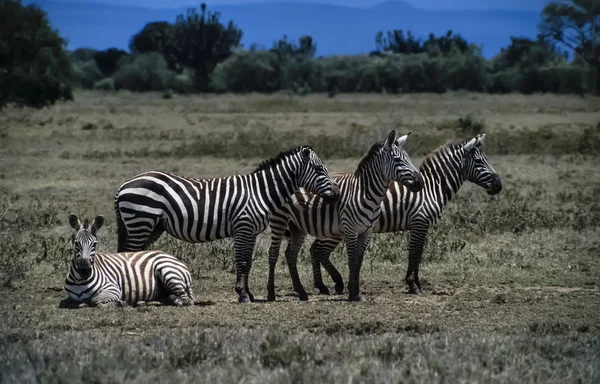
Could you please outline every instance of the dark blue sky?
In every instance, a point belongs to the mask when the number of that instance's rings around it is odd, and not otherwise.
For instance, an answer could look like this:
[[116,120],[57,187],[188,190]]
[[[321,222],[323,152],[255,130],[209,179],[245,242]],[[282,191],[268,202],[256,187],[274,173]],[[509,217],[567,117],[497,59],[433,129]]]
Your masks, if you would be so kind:
[[[408,0],[404,1],[358,0],[273,0],[269,2],[258,0],[217,0],[207,2],[209,10],[221,12],[221,21],[225,23],[232,19],[243,32],[242,44],[247,47],[254,43],[267,48],[285,34],[291,39],[296,39],[303,35],[311,35],[316,42],[318,55],[369,53],[375,49],[375,36],[377,32],[396,29],[411,30],[416,37],[426,39],[430,32],[438,36],[450,30],[460,34],[470,42],[481,46],[485,57],[490,58],[510,43],[510,36],[535,38],[545,0]],[[103,49],[114,47],[127,50],[130,38],[149,22],[162,21],[174,22],[177,15],[185,13],[186,8],[198,7],[202,0],[120,0],[24,0],[25,3],[37,2],[47,11],[52,25],[67,39],[69,49],[84,47]]]
[[[405,0],[415,7],[427,9],[468,9],[489,10],[493,9],[512,10],[536,10],[540,11],[548,0]],[[76,3],[108,3],[124,5],[143,6],[153,8],[183,7],[190,6],[197,6],[200,1],[186,0],[168,0],[170,1],[159,0],[71,0]],[[343,5],[347,6],[368,8],[382,2],[381,0],[278,0],[277,2],[313,3]],[[206,2],[209,5],[219,5],[263,3],[268,2],[264,0],[215,0]],[[38,0],[33,2],[50,2],[53,0]]]

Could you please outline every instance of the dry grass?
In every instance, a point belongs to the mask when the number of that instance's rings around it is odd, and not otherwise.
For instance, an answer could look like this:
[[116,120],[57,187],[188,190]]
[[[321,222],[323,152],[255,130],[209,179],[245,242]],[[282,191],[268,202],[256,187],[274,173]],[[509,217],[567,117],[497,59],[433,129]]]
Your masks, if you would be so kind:
[[[255,382],[598,382],[600,378],[600,288],[600,219],[598,159],[600,99],[590,97],[455,94],[398,96],[356,95],[292,97],[281,95],[175,97],[166,101],[157,94],[106,94],[87,92],[76,94],[77,101],[40,111],[9,109],[0,114],[0,329],[0,383],[57,382]],[[306,142],[322,153],[331,171],[352,171],[373,140],[382,139],[388,129],[414,132],[406,147],[417,166],[423,155],[448,140],[482,131],[488,133],[486,151],[505,183],[502,193],[492,199],[474,185],[466,185],[444,213],[443,221],[430,235],[420,276],[426,293],[419,297],[407,295],[403,280],[407,254],[407,234],[379,235],[368,249],[362,275],[363,303],[346,303],[343,296],[311,296],[309,302],[298,302],[283,262],[277,269],[277,302],[239,305],[233,287],[233,248],[230,240],[192,246],[163,236],[156,245],[187,261],[193,274],[195,290],[203,304],[190,308],[150,307],[141,308],[61,310],[57,308],[71,250],[66,215],[72,211],[80,215],[104,214],[108,225],[101,230],[100,249],[115,250],[113,195],[123,180],[148,169],[163,169],[201,178],[250,171],[261,159]],[[263,234],[258,244],[250,284],[257,299],[266,297],[268,235]],[[307,288],[312,286],[307,242],[300,256],[301,278]],[[331,258],[344,276],[348,276],[344,250],[338,249]]]

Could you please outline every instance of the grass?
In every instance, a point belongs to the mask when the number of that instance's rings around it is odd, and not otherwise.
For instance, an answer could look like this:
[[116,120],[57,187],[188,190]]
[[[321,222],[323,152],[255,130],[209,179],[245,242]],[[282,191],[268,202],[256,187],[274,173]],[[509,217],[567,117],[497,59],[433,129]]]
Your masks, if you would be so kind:
[[[257,382],[509,382],[588,383],[600,381],[600,258],[600,179],[597,173],[600,120],[599,98],[544,95],[483,95],[464,93],[401,96],[355,95],[264,96],[210,95],[164,99],[158,94],[84,92],[76,94],[77,101],[42,110],[6,109],[0,118],[0,383],[53,382]],[[485,150],[505,185],[500,195],[491,198],[475,185],[466,184],[446,209],[439,225],[430,232],[420,275],[426,293],[418,297],[407,295],[403,279],[407,257],[407,233],[377,235],[368,250],[361,274],[364,303],[347,303],[344,296],[311,295],[308,302],[298,302],[283,260],[277,268],[277,302],[239,305],[234,289],[232,240],[196,245],[163,236],[155,246],[172,253],[189,264],[200,305],[188,308],[160,307],[58,310],[71,251],[67,213],[74,212],[81,216],[105,215],[107,224],[100,231],[100,250],[111,251],[117,248],[112,198],[120,183],[139,172],[159,168],[197,177],[211,177],[250,171],[263,159],[295,145],[310,144],[320,153],[331,171],[352,171],[373,141],[382,139],[392,127],[400,133],[413,131],[406,148],[417,166],[425,154],[449,140],[487,132]],[[260,235],[249,284],[258,300],[266,297],[268,233]],[[313,287],[307,241],[300,254],[300,275],[306,288]],[[347,280],[345,248],[333,253],[332,260]]]

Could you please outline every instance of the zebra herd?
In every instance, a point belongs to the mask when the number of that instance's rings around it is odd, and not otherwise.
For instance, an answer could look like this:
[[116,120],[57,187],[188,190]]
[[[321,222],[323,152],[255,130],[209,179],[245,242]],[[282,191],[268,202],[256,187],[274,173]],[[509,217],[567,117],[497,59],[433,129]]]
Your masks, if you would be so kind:
[[274,272],[283,238],[289,239],[285,254],[294,289],[302,300],[309,299],[297,272],[297,255],[307,234],[316,237],[310,249],[315,287],[323,294],[330,294],[321,277],[321,264],[334,280],[336,293],[343,294],[344,281],[328,257],[341,241],[346,243],[349,269],[348,301],[361,301],[359,282],[364,253],[374,233],[410,231],[409,259],[406,281],[412,294],[422,293],[418,272],[428,229],[440,219],[443,208],[467,180],[484,188],[492,196],[503,189],[500,179],[481,149],[485,134],[444,145],[425,158],[419,170],[414,166],[403,147],[411,133],[397,138],[393,129],[384,141],[373,144],[353,174],[330,173],[312,147],[302,146],[283,152],[263,162],[250,174],[207,179],[196,179],[160,171],[145,172],[126,181],[118,188],[115,198],[118,240],[117,253],[96,253],[97,233],[104,221],[103,216],[97,216],[90,225],[87,219],[82,224],[74,214],[69,215],[70,226],[75,230],[73,259],[64,285],[69,297],[61,301],[60,307],[120,305],[135,305],[150,301],[181,306],[195,303],[190,274],[186,265],[173,256],[150,247],[164,232],[184,242],[199,243],[233,237],[235,253],[236,290],[239,302],[255,301],[248,284],[257,235],[271,227],[267,300],[275,300]]

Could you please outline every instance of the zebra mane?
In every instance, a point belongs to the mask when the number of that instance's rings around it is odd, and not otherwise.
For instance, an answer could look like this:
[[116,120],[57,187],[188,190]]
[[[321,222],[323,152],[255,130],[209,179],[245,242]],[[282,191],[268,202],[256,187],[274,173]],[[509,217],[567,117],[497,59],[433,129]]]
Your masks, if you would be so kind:
[[89,225],[89,219],[87,218],[85,218],[83,223],[82,225],[82,229],[88,229]]
[[252,173],[256,173],[273,167],[281,163],[282,160],[288,157],[297,153],[306,148],[312,149],[309,145],[305,145],[290,149],[286,151],[283,151],[271,158],[263,160]]
[[372,145],[368,153],[363,157],[359,163],[355,172],[354,173],[355,176],[359,176],[366,170],[368,165],[379,152],[385,143],[385,141],[380,141],[382,142],[377,142]]
[[440,154],[446,152],[451,152],[462,146],[467,143],[471,139],[456,139],[440,146],[434,150],[424,158],[420,165],[419,170],[421,170],[424,165],[430,165],[432,161],[439,157]]

